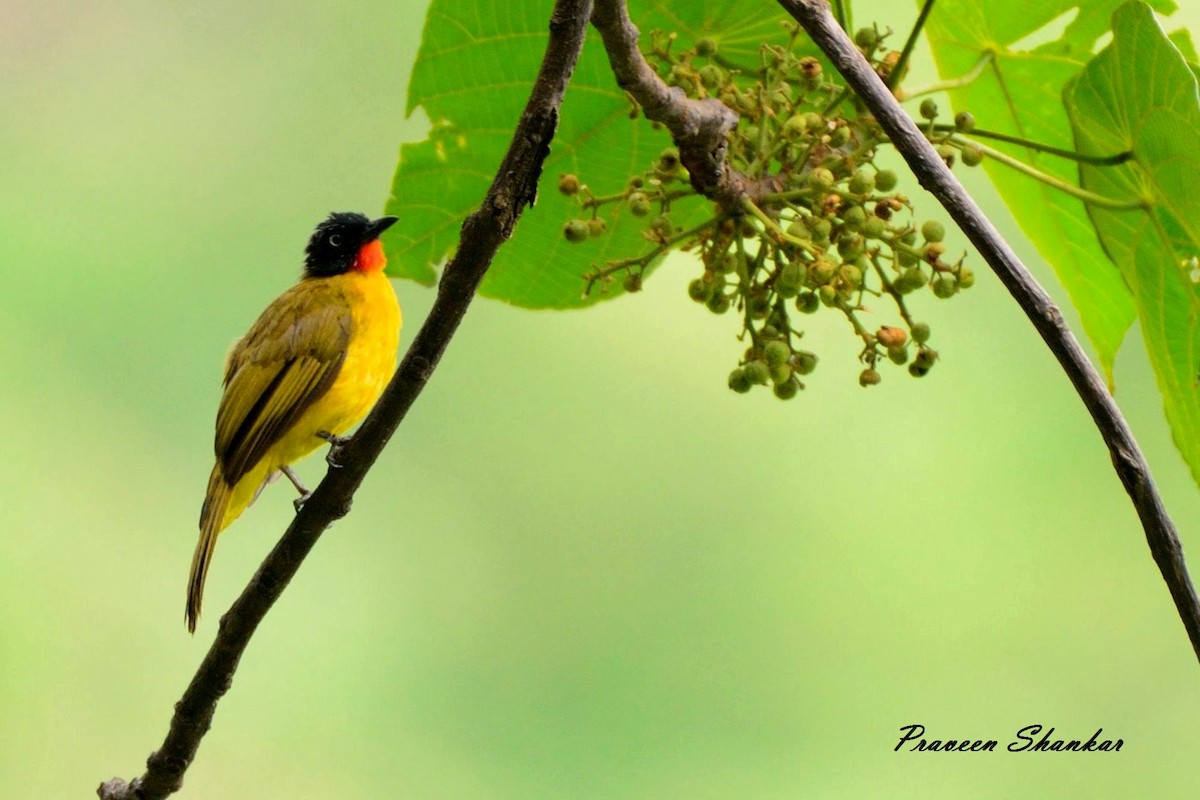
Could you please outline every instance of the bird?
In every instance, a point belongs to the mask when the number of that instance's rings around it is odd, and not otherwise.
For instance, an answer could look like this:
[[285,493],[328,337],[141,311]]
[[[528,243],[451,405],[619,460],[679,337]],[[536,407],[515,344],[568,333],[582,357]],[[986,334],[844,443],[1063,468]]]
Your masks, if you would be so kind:
[[334,212],[317,225],[306,246],[303,272],[298,282],[269,304],[246,334],[232,346],[225,361],[223,391],[215,420],[215,459],[200,515],[198,540],[191,565],[185,613],[188,631],[194,633],[201,610],[203,590],[218,535],[236,519],[280,473],[287,476],[301,494],[295,501],[297,510],[310,494],[288,466],[327,442],[334,448],[345,441],[341,435],[358,423],[374,405],[395,370],[402,318],[395,291],[384,273],[386,258],[379,236],[399,219],[389,215],[372,220],[358,212]]

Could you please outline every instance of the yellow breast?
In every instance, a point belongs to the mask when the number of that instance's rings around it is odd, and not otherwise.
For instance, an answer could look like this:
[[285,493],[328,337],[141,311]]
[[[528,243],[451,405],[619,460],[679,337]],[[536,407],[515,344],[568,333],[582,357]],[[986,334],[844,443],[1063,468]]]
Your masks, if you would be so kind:
[[346,356],[336,379],[327,392],[313,403],[285,438],[290,451],[275,454],[279,464],[289,463],[307,454],[322,443],[314,435],[322,430],[339,436],[358,423],[370,410],[394,373],[402,319],[396,295],[390,281],[381,271],[364,272],[353,271],[328,279],[340,283],[350,309],[352,326]]

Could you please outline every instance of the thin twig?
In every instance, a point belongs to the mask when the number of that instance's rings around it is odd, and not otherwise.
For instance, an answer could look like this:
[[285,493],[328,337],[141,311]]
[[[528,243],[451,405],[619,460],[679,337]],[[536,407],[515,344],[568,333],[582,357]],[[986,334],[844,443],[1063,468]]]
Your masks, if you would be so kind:
[[[1134,154],[1129,150],[1109,155],[1090,155],[1045,144],[1021,137],[978,128],[972,128],[968,131],[964,131],[971,139],[984,138],[1015,144],[1036,152],[1044,153],[1080,163],[1102,166],[1110,166],[1122,164],[1132,159]],[[934,131],[945,133],[960,131],[958,125],[938,123],[932,126]]]
[[937,198],[991,266],[1057,358],[1088,409],[1110,452],[1113,464],[1141,520],[1150,549],[1170,592],[1196,654],[1200,659],[1200,603],[1186,567],[1181,542],[1157,492],[1147,464],[1129,428],[1101,378],[1070,331],[1049,295],[1041,288],[962,186],[829,13],[826,0],[777,0],[801,24],[867,106],[925,188]]
[[985,156],[1038,181],[1058,191],[1076,198],[1091,206],[1117,211],[1148,210],[1151,201],[1141,198],[1134,200],[1119,200],[1101,195],[1042,171],[1003,152],[958,134],[951,133],[946,140],[959,148],[974,147]]
[[961,88],[967,86],[979,77],[994,58],[994,51],[988,50],[981,56],[970,70],[957,78],[949,79],[910,90],[899,88],[894,89],[893,93],[899,101],[905,101],[929,94]]
[[[936,0],[925,0],[917,19],[909,34],[901,53],[888,75],[886,86],[890,89],[895,89],[903,78],[903,74],[918,39]],[[791,11],[787,4],[783,6]],[[808,34],[812,36],[811,29]],[[796,12],[790,12],[795,16]]]
[[240,658],[260,622],[287,585],[326,527],[349,511],[353,494],[428,380],[458,326],[498,248],[509,238],[523,209],[533,203],[541,170],[557,125],[559,106],[581,49],[592,0],[557,0],[549,26],[549,41],[536,82],[508,150],[480,209],[464,221],[458,251],[445,269],[435,303],[381,399],[352,440],[338,452],[338,468],[331,468],[220,624],[217,636],[175,710],[164,744],[147,759],[147,773],[129,783],[117,777],[99,786],[101,800],[160,800],[178,790],[212,719],[218,700],[230,686]]

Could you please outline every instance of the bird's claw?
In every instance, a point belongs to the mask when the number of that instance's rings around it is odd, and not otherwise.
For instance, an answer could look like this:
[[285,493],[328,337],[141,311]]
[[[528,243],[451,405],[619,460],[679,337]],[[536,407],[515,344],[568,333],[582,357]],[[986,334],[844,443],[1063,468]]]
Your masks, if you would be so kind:
[[343,466],[337,458],[342,448],[350,441],[350,437],[344,436],[339,436],[326,431],[321,431],[316,434],[317,437],[326,441],[331,445],[326,455],[326,461],[330,467],[339,469]]
[[311,498],[313,493],[310,491],[306,491],[292,501],[296,512],[298,514],[306,502]]

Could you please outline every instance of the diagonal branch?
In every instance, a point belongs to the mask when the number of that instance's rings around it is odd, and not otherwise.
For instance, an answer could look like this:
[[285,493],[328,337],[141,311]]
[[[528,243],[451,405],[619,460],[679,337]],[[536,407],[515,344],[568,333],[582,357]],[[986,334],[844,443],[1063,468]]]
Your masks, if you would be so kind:
[[557,0],[549,25],[550,37],[537,79],[508,150],[480,209],[464,221],[458,251],[445,269],[435,303],[381,399],[352,440],[338,454],[338,467],[330,470],[220,623],[218,635],[176,708],[164,743],[148,760],[146,773],[130,782],[115,778],[99,786],[100,800],[160,800],[177,791],[211,723],[217,702],[230,686],[239,661],[254,632],[328,525],[349,512],[352,496],[425,385],[456,330],[498,248],[509,238],[524,207],[534,203],[538,181],[557,123],[559,106],[581,49],[592,0]]
[[1195,652],[1200,658],[1200,603],[1186,567],[1181,542],[1157,492],[1147,464],[1123,416],[1048,294],[1042,289],[965,190],[828,11],[827,0],[777,0],[801,24],[867,106],[925,188],[938,199],[983,256],[1023,310],[1064,369],[1090,413],[1110,451],[1113,464],[1141,520],[1150,549],[1171,594]]

